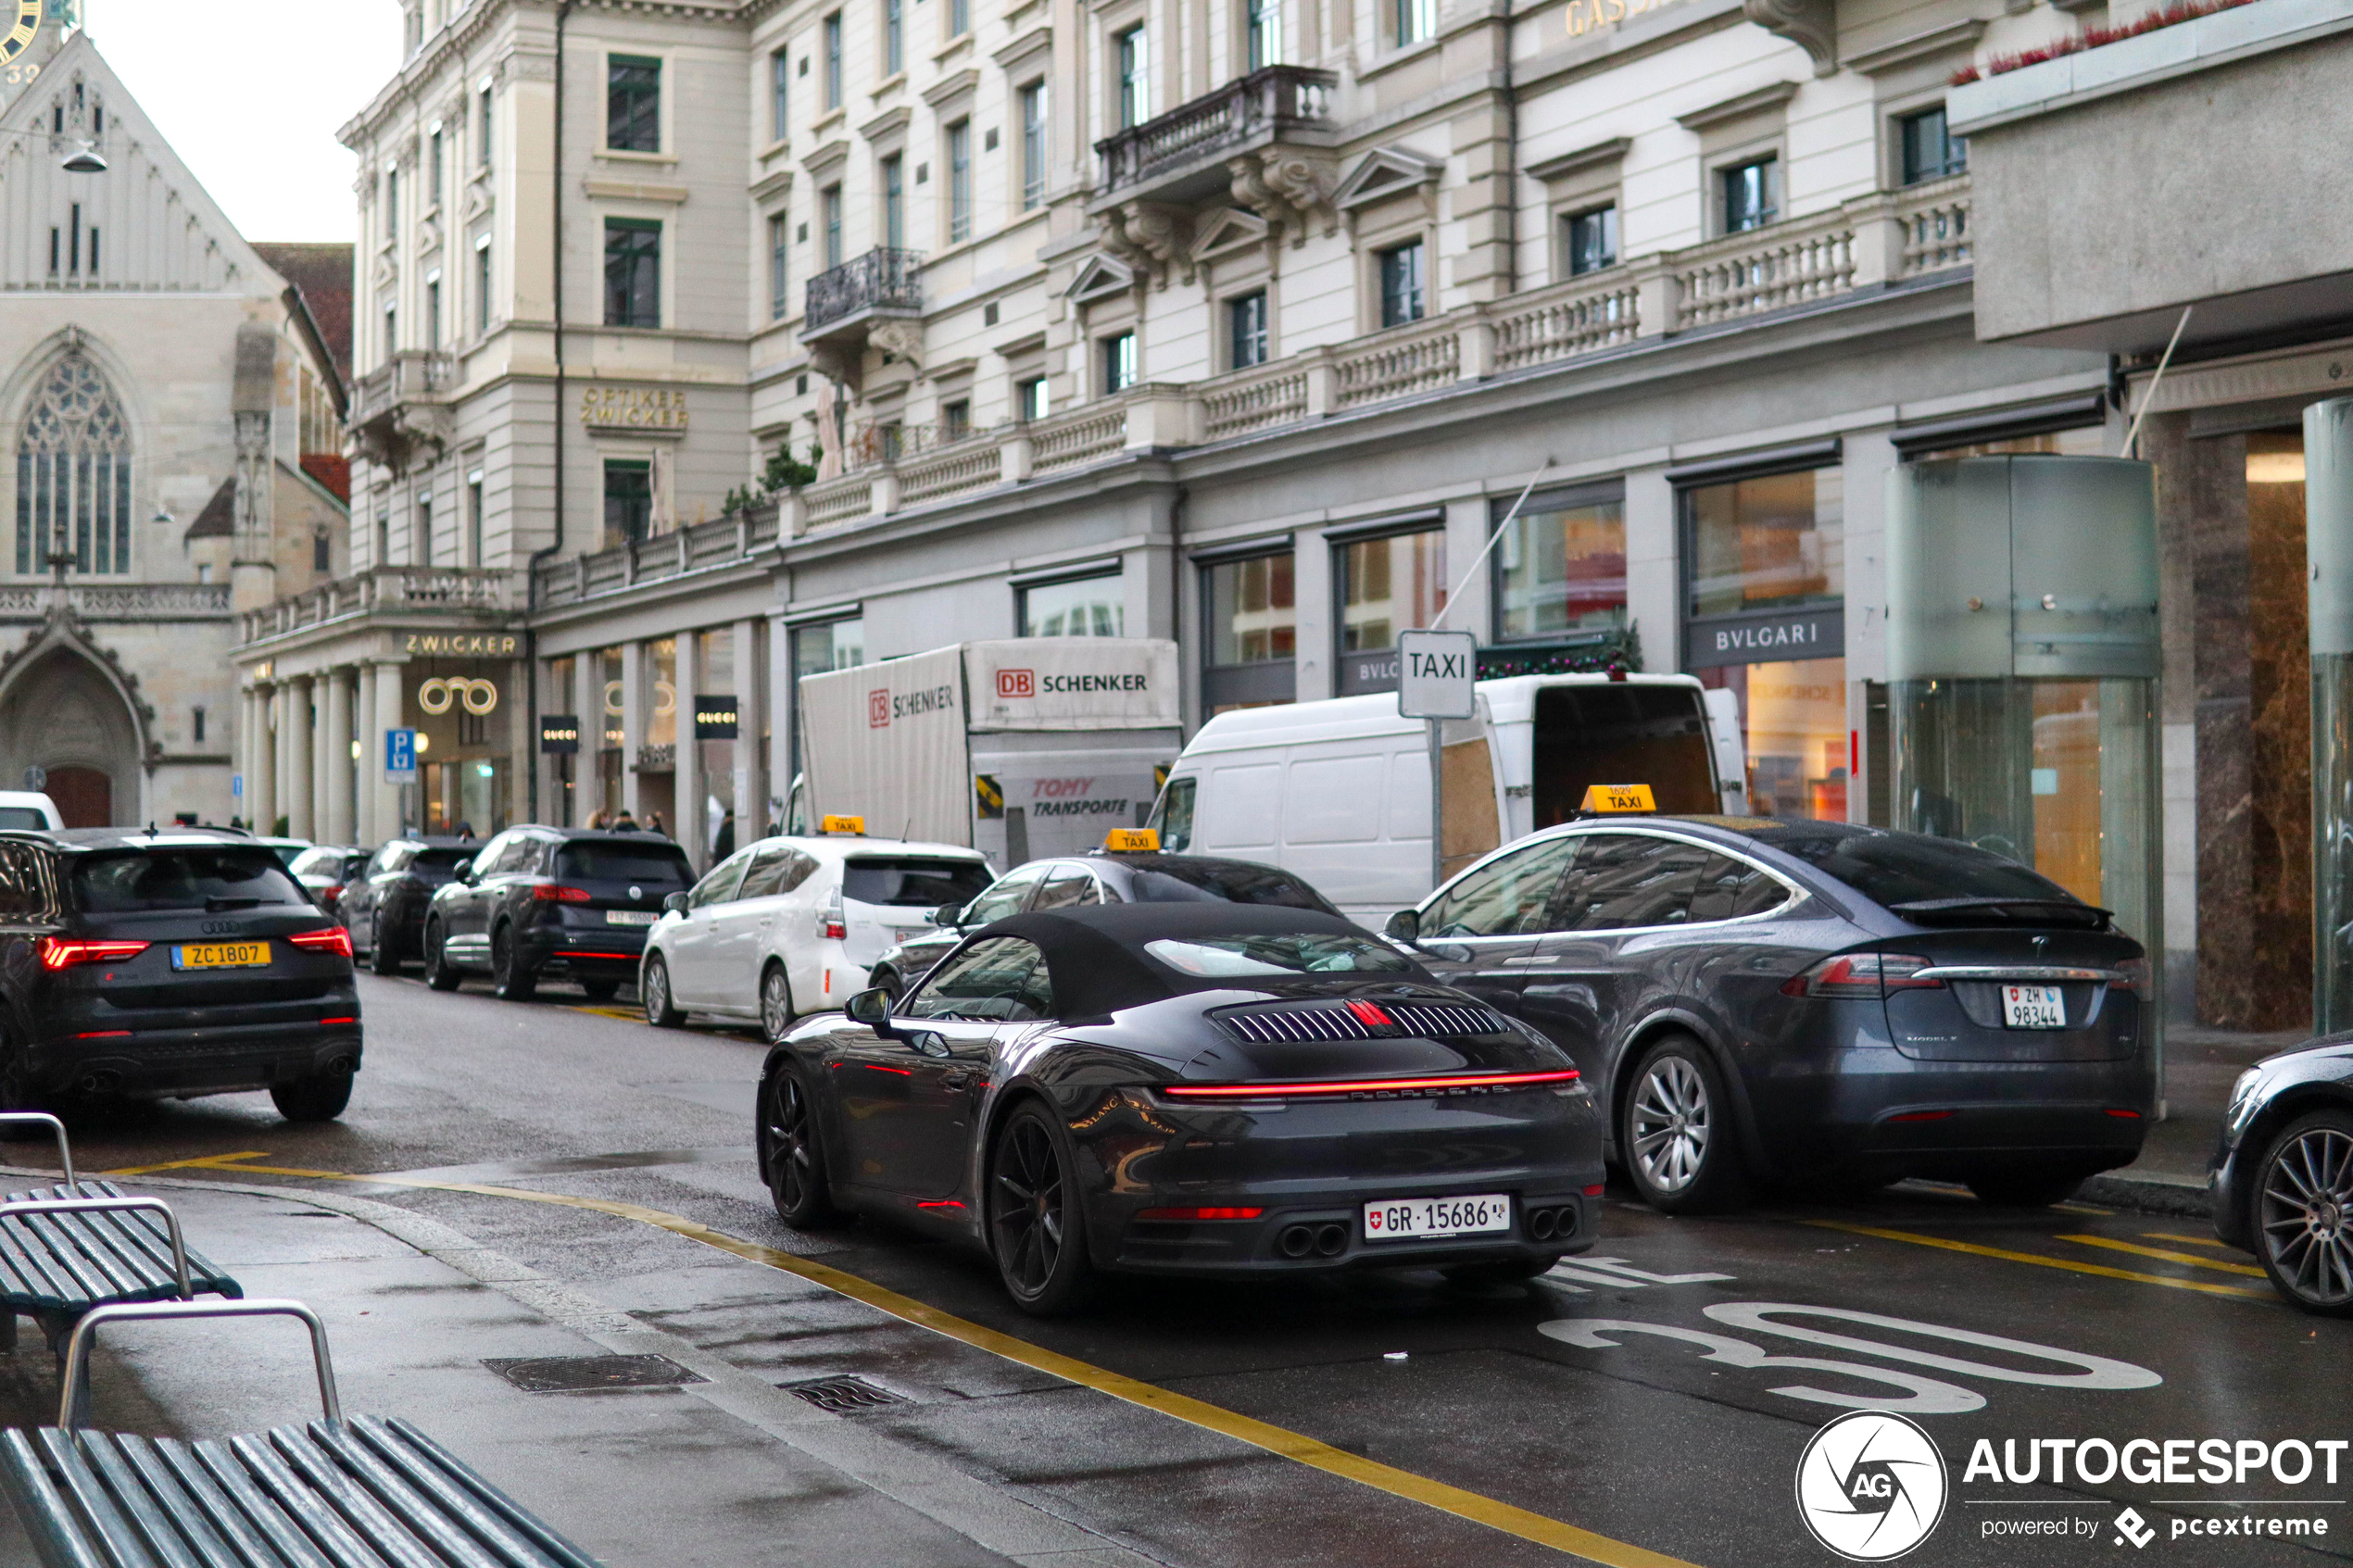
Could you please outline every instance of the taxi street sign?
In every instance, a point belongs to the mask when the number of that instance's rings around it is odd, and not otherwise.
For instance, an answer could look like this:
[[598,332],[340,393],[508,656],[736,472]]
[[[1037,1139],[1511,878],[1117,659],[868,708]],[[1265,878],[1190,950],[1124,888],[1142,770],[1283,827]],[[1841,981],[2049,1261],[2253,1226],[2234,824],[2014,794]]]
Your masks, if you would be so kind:
[[1399,633],[1399,714],[1403,718],[1466,720],[1476,715],[1477,638],[1471,632],[1410,630]]
[[388,728],[384,731],[384,774],[385,783],[399,784],[414,784],[418,781],[417,745],[417,731],[407,728]]
[[1656,809],[1653,789],[1646,784],[1596,784],[1589,786],[1579,809],[1583,812],[1600,814],[1655,812]]
[[1104,847],[1108,852],[1156,853],[1160,847],[1157,831],[1151,829],[1116,828],[1107,834]]

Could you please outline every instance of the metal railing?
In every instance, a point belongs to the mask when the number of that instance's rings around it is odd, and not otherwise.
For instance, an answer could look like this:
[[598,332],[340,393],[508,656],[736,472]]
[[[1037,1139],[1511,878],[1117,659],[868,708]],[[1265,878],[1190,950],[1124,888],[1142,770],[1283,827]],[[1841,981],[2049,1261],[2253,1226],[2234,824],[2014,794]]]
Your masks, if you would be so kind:
[[1264,68],[1166,113],[1096,143],[1100,161],[1099,194],[1108,194],[1212,157],[1265,133],[1328,125],[1329,97],[1338,78],[1331,72],[1296,66],[1279,65]]
[[858,312],[876,308],[919,311],[923,306],[920,275],[924,257],[916,251],[880,247],[810,279],[805,286],[804,334],[812,333]]

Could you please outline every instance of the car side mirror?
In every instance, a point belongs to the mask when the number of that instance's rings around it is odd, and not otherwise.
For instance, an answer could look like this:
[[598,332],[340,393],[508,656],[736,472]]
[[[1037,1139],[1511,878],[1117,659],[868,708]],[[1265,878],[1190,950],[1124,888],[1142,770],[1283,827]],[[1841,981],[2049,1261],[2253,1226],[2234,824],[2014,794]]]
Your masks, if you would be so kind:
[[1421,933],[1418,912],[1415,908],[1396,910],[1389,919],[1384,927],[1384,935],[1390,940],[1411,946],[1418,945]]
[[456,878],[460,884],[470,886],[477,884],[477,877],[473,865],[470,862],[457,870]]
[[688,907],[688,895],[683,891],[675,891],[666,895],[662,899],[661,908],[665,912],[675,913],[685,913]]
[[869,1027],[879,1036],[887,1039],[898,1037],[889,1019],[890,997],[888,992],[879,987],[872,987],[853,994],[845,1004],[844,1014],[850,1021]]
[[937,927],[961,929],[963,914],[966,905],[952,902],[940,905],[932,917]]

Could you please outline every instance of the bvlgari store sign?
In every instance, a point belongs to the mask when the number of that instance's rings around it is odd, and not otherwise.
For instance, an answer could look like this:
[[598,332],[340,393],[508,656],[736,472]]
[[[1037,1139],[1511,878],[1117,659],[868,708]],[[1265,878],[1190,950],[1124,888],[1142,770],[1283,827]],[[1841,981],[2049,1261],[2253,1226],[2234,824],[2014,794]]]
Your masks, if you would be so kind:
[[1843,657],[1844,608],[1836,605],[1798,611],[1763,612],[1693,620],[1686,624],[1684,670],[1696,670],[1744,664]]

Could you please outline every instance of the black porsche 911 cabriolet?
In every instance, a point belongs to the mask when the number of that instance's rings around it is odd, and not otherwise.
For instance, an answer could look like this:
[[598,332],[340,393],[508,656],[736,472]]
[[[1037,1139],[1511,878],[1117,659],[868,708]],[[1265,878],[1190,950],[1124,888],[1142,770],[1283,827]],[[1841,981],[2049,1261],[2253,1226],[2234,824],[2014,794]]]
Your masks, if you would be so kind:
[[1084,907],[1013,916],[974,932],[897,1005],[876,990],[852,997],[844,1013],[812,1018],[772,1049],[763,1071],[756,1131],[760,1167],[785,1222],[814,1229],[856,1212],[893,1218],[987,1249],[1017,1305],[1042,1313],[1080,1305],[1099,1272],[1247,1275],[1350,1268],[1435,1268],[1460,1281],[1529,1278],[1591,1245],[1603,1177],[1600,1117],[1569,1057],[1541,1035],[1431,977],[1414,959],[1338,917],[1312,910],[1217,903]]

